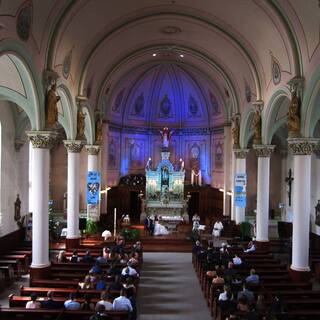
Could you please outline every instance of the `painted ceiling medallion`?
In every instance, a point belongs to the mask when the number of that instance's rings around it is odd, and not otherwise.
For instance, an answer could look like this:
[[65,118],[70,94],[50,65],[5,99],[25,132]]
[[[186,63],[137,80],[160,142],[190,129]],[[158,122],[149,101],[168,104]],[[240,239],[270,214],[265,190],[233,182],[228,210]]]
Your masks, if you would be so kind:
[[144,95],[142,92],[136,99],[134,105],[133,112],[132,110],[132,115],[137,116],[143,116],[144,103],[145,103]]
[[72,50],[70,50],[66,55],[63,61],[63,75],[66,80],[69,76],[71,68],[72,56]]
[[160,118],[169,118],[171,114],[171,110],[172,104],[167,94],[163,97],[163,98],[160,103]]
[[166,26],[161,29],[161,32],[165,34],[171,35],[175,34],[183,32],[182,31],[182,29],[178,27],[174,26]]
[[16,29],[17,27],[17,33],[20,39],[24,41],[27,41],[29,37],[32,23],[32,3],[28,2],[20,11],[17,16]]

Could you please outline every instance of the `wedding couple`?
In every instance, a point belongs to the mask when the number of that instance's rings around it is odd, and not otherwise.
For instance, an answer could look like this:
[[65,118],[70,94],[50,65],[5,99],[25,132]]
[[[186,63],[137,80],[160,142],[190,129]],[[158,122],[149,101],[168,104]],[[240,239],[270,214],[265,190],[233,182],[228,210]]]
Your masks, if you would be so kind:
[[[166,228],[166,227],[160,224],[157,215],[154,220],[154,224],[153,225],[153,220],[149,217],[148,216],[145,222],[146,228],[152,235],[152,230],[154,236],[165,235],[169,234],[169,232]],[[151,228],[149,227],[152,226]]]

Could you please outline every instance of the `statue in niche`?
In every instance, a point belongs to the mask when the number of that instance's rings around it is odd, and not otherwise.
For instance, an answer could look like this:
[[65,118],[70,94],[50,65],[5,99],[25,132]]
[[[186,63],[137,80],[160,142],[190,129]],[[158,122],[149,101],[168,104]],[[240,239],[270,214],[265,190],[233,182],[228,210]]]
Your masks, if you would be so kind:
[[253,144],[261,144],[261,118],[260,111],[257,109],[255,112],[253,119],[252,126],[253,124],[254,133]]
[[132,115],[137,116],[143,116],[143,112],[144,106],[145,101],[143,93],[141,93],[136,99],[134,104],[134,108],[132,114]]
[[168,127],[164,127],[160,132],[162,136],[163,149],[168,149],[169,147],[169,141],[171,137],[172,133]]
[[240,130],[239,117],[235,115],[235,116],[232,117],[233,126],[232,129],[233,142],[234,148],[239,148],[239,140]]
[[85,130],[85,113],[83,113],[81,109],[78,110],[77,119],[77,139],[80,140],[84,140],[85,138],[84,132]]
[[58,109],[57,104],[61,97],[56,95],[56,85],[54,82],[51,87],[47,94],[46,99],[46,128],[49,129],[54,129],[58,120]]
[[195,99],[191,94],[189,97],[189,111],[192,117],[197,117],[199,112],[198,107],[197,101]]
[[299,107],[299,99],[297,96],[295,91],[292,92],[292,97],[287,118],[287,122],[288,128],[289,137],[299,137],[300,133],[300,126]]
[[166,94],[162,100],[161,99],[160,106],[160,117],[165,118],[166,118],[170,117],[171,109],[171,105],[172,105],[170,100],[167,94]]
[[164,166],[161,170],[161,185],[164,186],[169,186],[169,171],[168,167]]
[[97,143],[101,143],[102,141],[102,131],[103,123],[101,115],[98,113],[96,117],[95,126],[95,135],[96,141]]
[[221,169],[223,166],[223,150],[222,145],[219,141],[216,145],[215,150],[215,166],[217,169]]

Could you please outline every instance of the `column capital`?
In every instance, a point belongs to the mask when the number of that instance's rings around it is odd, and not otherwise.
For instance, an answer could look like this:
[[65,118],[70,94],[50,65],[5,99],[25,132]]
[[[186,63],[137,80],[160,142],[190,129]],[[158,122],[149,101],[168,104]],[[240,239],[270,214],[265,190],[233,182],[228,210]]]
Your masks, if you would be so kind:
[[69,153],[77,153],[81,152],[81,151],[83,147],[83,141],[81,140],[64,140],[63,142],[65,146],[65,147]]
[[250,150],[248,149],[233,149],[234,155],[235,153],[235,158],[238,159],[245,159],[247,155]]
[[32,144],[33,148],[50,149],[56,145],[59,139],[60,135],[58,132],[51,130],[53,131],[26,131],[26,135],[27,135]]
[[98,145],[86,145],[85,147],[87,152],[88,152],[89,155],[98,155],[100,151],[100,146]]
[[319,139],[309,138],[289,138],[287,139],[288,145],[288,151],[294,155],[311,155],[314,151],[315,150],[318,143],[319,143]]
[[273,151],[274,151],[275,145],[253,145],[253,149],[254,149],[257,156],[258,157],[270,157]]

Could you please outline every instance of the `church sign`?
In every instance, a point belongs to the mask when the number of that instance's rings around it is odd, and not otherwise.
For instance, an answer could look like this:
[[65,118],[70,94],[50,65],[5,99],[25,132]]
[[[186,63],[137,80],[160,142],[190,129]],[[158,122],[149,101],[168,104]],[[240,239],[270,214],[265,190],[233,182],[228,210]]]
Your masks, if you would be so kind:
[[87,204],[97,204],[99,203],[100,187],[100,172],[98,171],[88,171],[87,178]]
[[236,207],[245,208],[246,206],[246,188],[247,176],[246,174],[238,173],[235,176],[234,196],[234,203]]

